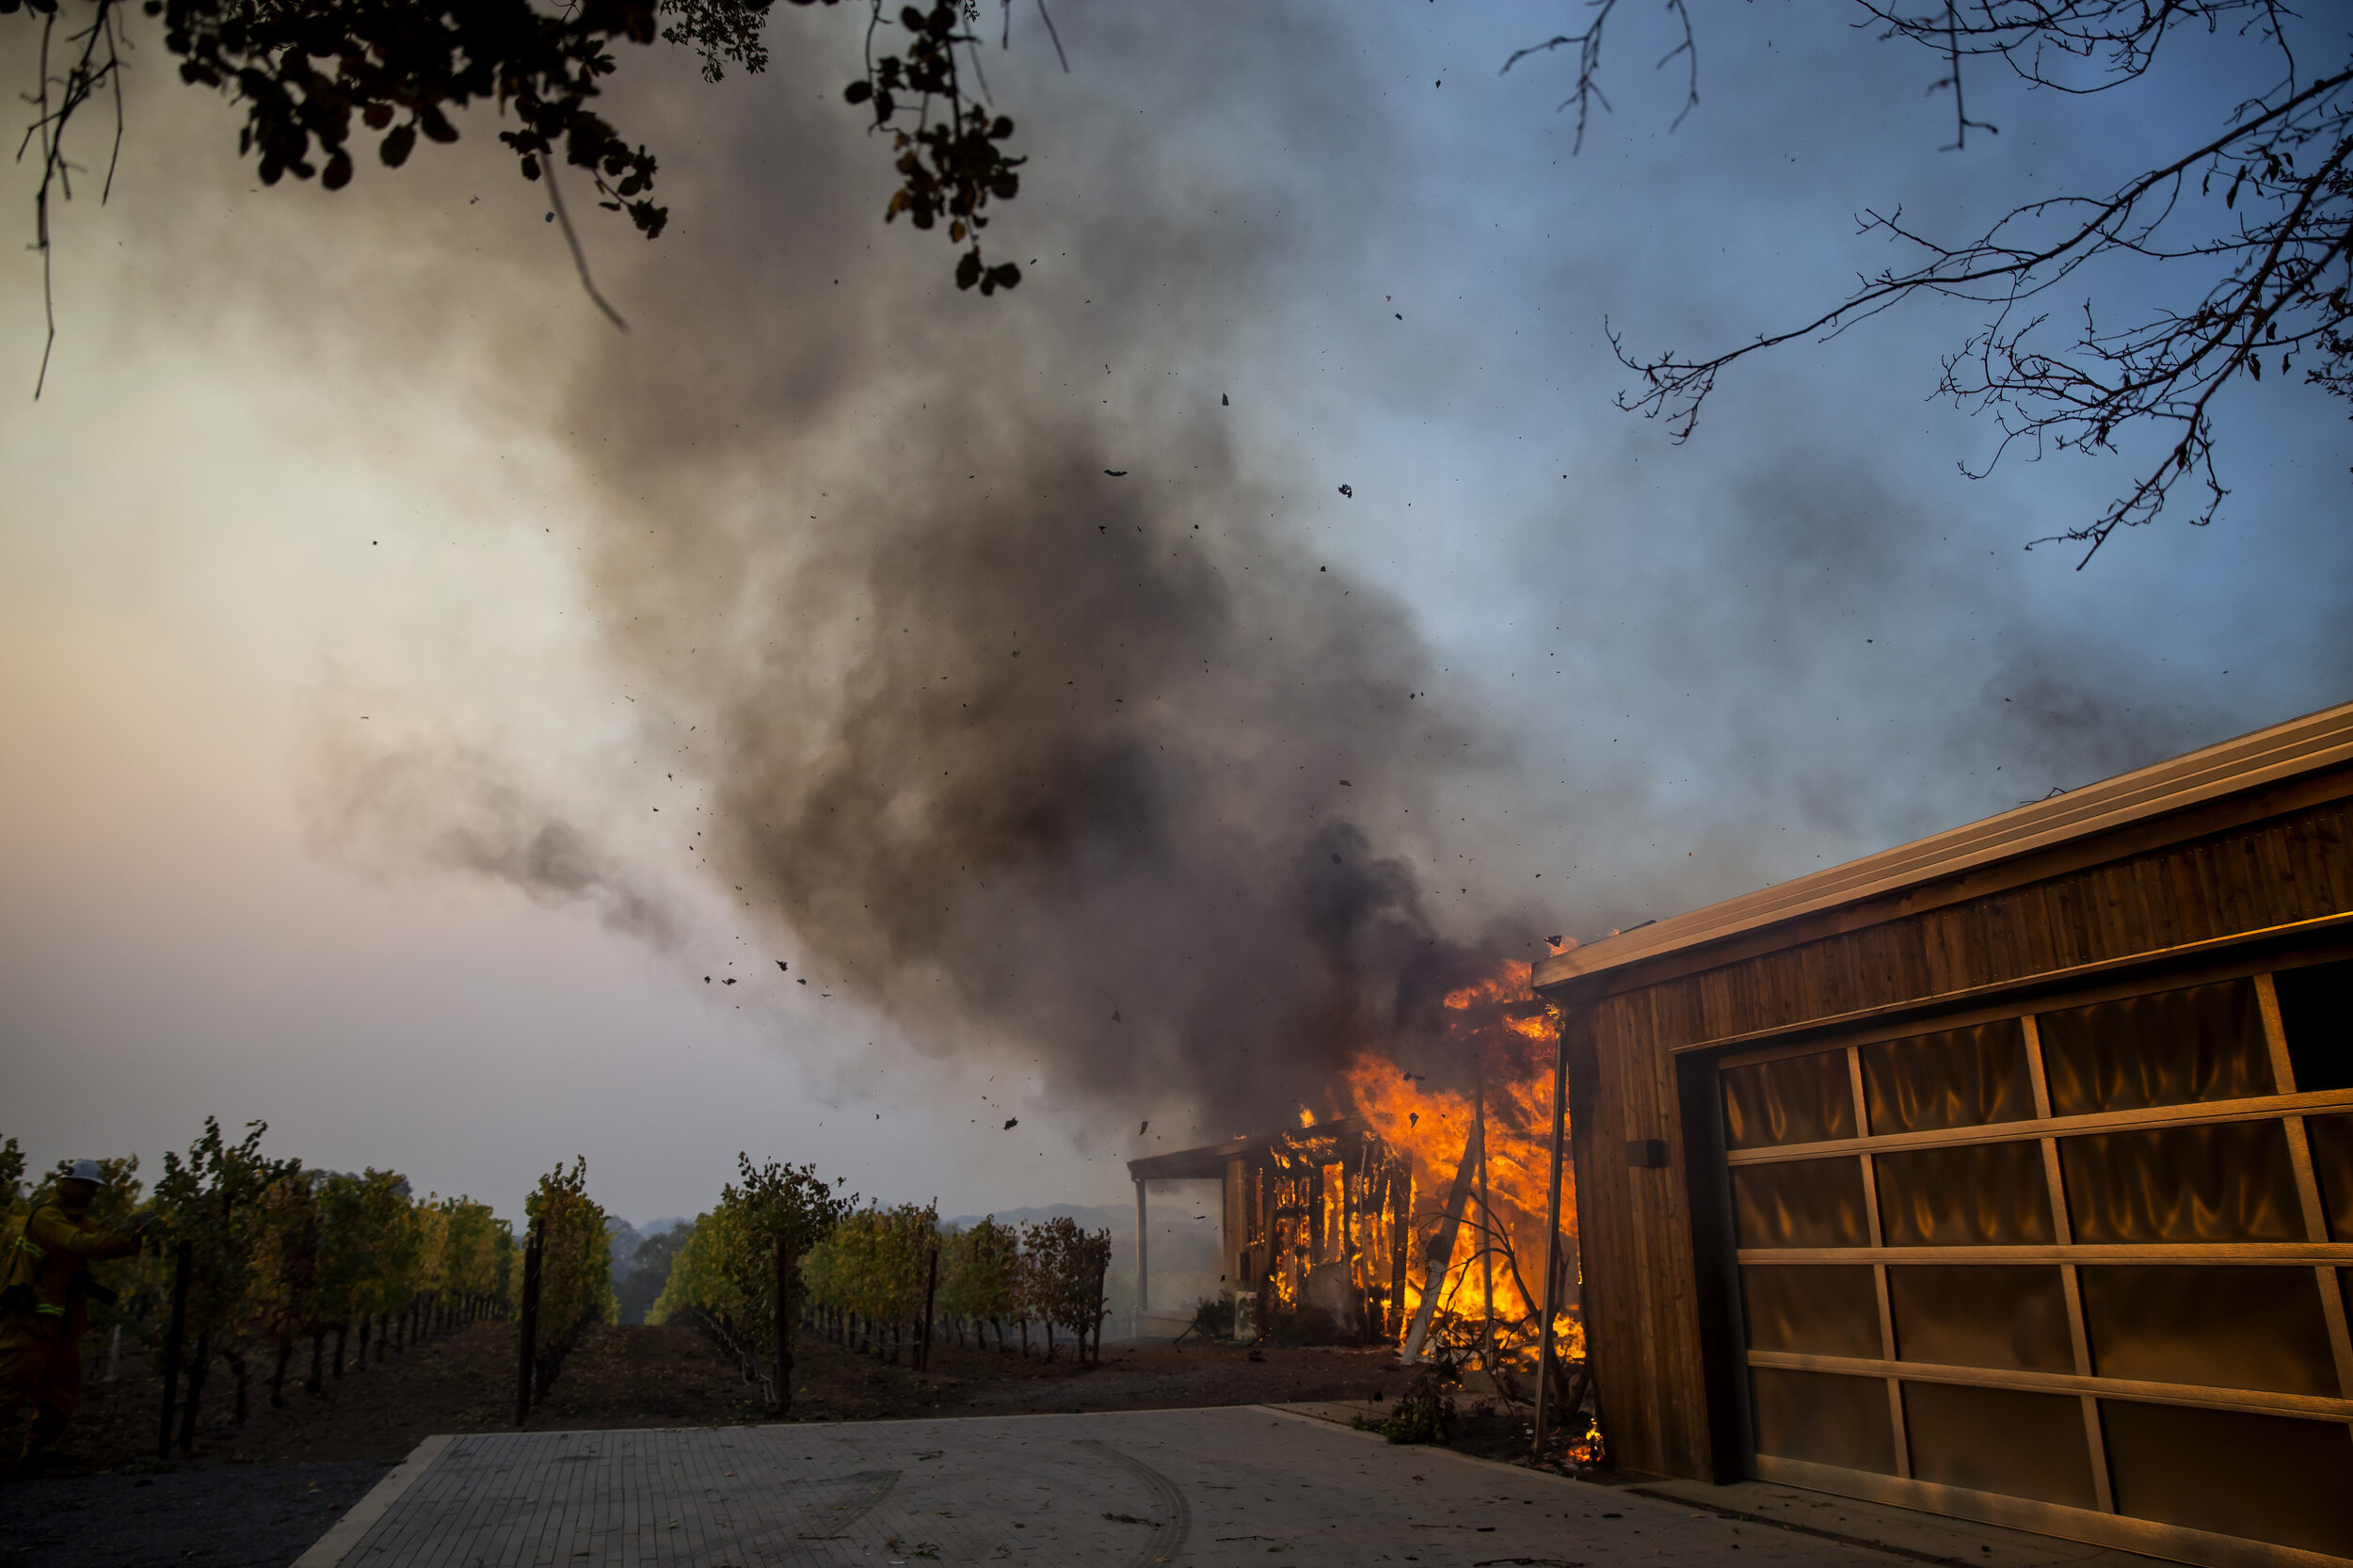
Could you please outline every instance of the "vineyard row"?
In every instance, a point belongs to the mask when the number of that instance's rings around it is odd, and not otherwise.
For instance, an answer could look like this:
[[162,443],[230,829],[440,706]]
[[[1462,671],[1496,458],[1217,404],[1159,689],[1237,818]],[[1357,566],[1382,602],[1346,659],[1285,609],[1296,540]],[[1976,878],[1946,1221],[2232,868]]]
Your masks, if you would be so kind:
[[[211,1119],[184,1155],[168,1151],[152,1191],[143,1186],[136,1156],[106,1160],[89,1218],[103,1231],[151,1220],[142,1252],[91,1271],[86,1305],[108,1369],[119,1364],[125,1346],[151,1358],[164,1384],[156,1452],[193,1453],[216,1365],[231,1376],[228,1420],[244,1427],[257,1381],[274,1408],[286,1406],[290,1370],[308,1360],[296,1392],[318,1399],[347,1375],[454,1328],[491,1320],[515,1324],[517,1424],[545,1394],[585,1325],[616,1319],[608,1216],[587,1194],[584,1160],[544,1175],[525,1202],[526,1237],[472,1197],[420,1196],[395,1171],[332,1172],[263,1153],[261,1122],[233,1141]],[[739,1160],[739,1176],[685,1236],[648,1320],[692,1322],[718,1341],[780,1415],[791,1408],[795,1328],[878,1356],[925,1365],[935,1331],[1008,1350],[1007,1326],[1017,1330],[1019,1353],[1056,1356],[1065,1336],[1082,1361],[1099,1355],[1111,1238],[1068,1221],[941,1230],[935,1206],[864,1207],[810,1168]],[[24,1153],[13,1137],[0,1142],[0,1244],[13,1243],[33,1209],[51,1200],[67,1162],[27,1186]]]

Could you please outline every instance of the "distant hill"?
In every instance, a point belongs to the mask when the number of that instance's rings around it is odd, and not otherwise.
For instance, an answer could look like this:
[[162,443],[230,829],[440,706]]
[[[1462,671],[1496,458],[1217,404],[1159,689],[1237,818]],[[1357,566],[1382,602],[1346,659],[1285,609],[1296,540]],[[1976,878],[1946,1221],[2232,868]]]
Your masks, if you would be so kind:
[[[1041,1223],[1058,1217],[1069,1217],[1087,1230],[1109,1229],[1115,1235],[1132,1235],[1135,1230],[1133,1206],[1113,1205],[1096,1206],[1055,1206],[995,1210],[993,1216],[999,1223],[1010,1224]],[[980,1214],[960,1215],[947,1222],[949,1225],[968,1229],[988,1216]]]

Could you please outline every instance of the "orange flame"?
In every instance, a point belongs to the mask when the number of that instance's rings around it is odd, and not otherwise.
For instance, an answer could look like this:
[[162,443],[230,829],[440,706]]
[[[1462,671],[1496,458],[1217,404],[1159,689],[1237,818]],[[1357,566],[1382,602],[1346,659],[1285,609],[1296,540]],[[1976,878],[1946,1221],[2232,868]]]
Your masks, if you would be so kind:
[[[1475,1175],[1440,1293],[1440,1307],[1459,1317],[1505,1323],[1529,1320],[1547,1295],[1543,1279],[1551,1151],[1550,1119],[1557,1026],[1529,988],[1530,965],[1506,961],[1497,972],[1444,999],[1450,1015],[1447,1045],[1458,1069],[1444,1075],[1471,1087],[1442,1090],[1426,1086],[1429,1076],[1369,1049],[1360,1050],[1344,1067],[1339,1091],[1350,1111],[1415,1161],[1415,1246],[1401,1320],[1409,1320],[1422,1292],[1422,1257],[1432,1234],[1438,1229],[1475,1122],[1484,1119],[1484,1193]],[[1573,1171],[1562,1171],[1561,1224],[1565,1279],[1575,1280]],[[1559,1353],[1572,1359],[1583,1355],[1583,1336],[1575,1313],[1565,1312],[1555,1320]]]

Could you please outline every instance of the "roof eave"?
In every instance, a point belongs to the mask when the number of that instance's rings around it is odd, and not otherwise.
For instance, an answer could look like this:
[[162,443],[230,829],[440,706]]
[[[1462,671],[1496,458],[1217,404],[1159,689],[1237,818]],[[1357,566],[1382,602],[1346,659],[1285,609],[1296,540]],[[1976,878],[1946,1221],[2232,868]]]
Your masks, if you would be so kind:
[[1535,964],[1530,983],[1541,991],[1561,987],[1576,980],[1854,904],[2289,778],[2353,761],[2353,702],[2292,720],[1918,840],[1546,957]]

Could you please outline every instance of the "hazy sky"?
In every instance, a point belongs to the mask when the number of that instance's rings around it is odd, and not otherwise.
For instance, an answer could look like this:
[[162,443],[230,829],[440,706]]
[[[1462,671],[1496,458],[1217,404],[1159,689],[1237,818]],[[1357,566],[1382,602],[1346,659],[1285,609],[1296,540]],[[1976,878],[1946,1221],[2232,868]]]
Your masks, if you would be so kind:
[[[1123,1196],[1125,1158],[1210,1137],[1313,1085],[1351,1041],[1402,1030],[1447,967],[1699,905],[2346,698],[2353,656],[2345,406],[2288,382],[2235,387],[2219,412],[2230,500],[2213,529],[2168,523],[2119,537],[2093,562],[2025,543],[2097,515],[2122,465],[2012,461],[1976,482],[1994,432],[1929,397],[1967,311],[1904,312],[1733,373],[1689,446],[1617,410],[1604,317],[1637,348],[1706,349],[1789,321],[1896,256],[1850,221],[1868,206],[1957,235],[2023,193],[2099,188],[2184,144],[2256,77],[2226,42],[2112,100],[2039,103],[1984,74],[1971,104],[2003,129],[1955,154],[1935,66],[1812,4],[1700,5],[1701,104],[1687,120],[1647,10],[1613,40],[1612,103],[1572,157],[1565,60],[1499,64],[1582,7],[1060,5],[1065,76],[1030,10],[986,69],[1031,164],[987,237],[1026,280],[994,300],[954,291],[945,244],[882,222],[888,159],[840,100],[861,31],[853,15],[779,8],[770,73],[707,88],[669,51],[626,54],[611,117],[660,153],[671,231],[650,246],[571,196],[623,336],[599,318],[485,111],[393,176],[365,160],[350,190],[262,189],[236,157],[234,111],[177,84],[152,39],[126,80],[130,131],[111,205],[88,188],[56,217],[60,342],[40,402],[39,261],[13,248],[1,277],[0,784],[0,1105],[37,1160],[186,1144],[205,1114],[269,1120],[273,1146],[339,1169],[383,1164],[514,1211],[536,1172],[584,1153],[597,1196],[633,1220],[707,1208],[738,1151],[816,1163],[867,1192],[960,1211]],[[24,25],[0,29],[0,78],[30,80]],[[1,206],[31,235],[30,182],[17,169]],[[2169,279],[2102,279],[2126,303]]]

